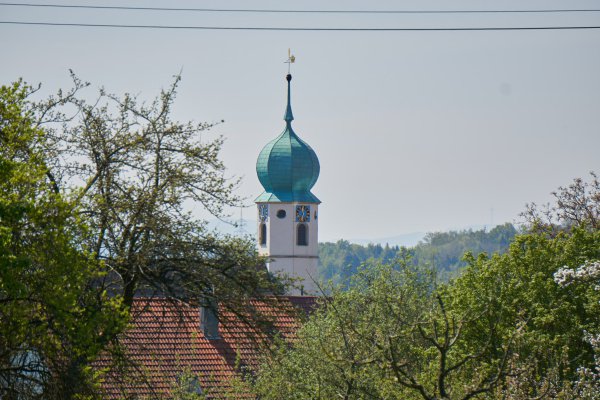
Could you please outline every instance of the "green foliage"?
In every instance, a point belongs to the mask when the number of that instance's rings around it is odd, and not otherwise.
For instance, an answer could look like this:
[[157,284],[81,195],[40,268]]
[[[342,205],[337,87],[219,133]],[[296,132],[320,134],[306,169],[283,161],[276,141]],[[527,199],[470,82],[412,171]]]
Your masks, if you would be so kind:
[[[495,227],[489,232],[485,230],[471,231],[473,230],[428,233],[422,242],[411,248],[402,250],[411,254],[414,265],[425,265],[437,270],[438,278],[445,281],[456,275],[459,270],[468,264],[462,259],[464,252],[470,252],[474,254],[485,253],[489,255],[497,253],[504,253],[517,233],[515,227],[509,223]],[[319,243],[319,250],[320,265],[319,270],[320,278],[324,281],[331,280],[335,283],[345,283],[355,273],[360,265],[366,262],[375,262],[388,263],[396,257],[401,249],[397,246],[384,246],[372,244],[365,246],[350,243],[344,239],[334,243]]]
[[416,265],[429,265],[447,278],[466,265],[462,257],[466,251],[475,254],[484,253],[490,255],[497,253],[505,253],[518,231],[509,223],[497,226],[489,231],[484,230],[455,232],[456,231],[428,233],[423,241],[413,248],[413,258]]
[[[352,277],[348,288],[333,288],[321,307],[299,331],[297,340],[291,346],[282,343],[265,363],[256,380],[256,391],[263,398],[348,398],[429,399],[508,398],[519,399],[548,397],[557,398],[573,398],[582,372],[595,377],[595,352],[589,338],[597,338],[600,333],[600,293],[594,285],[559,285],[556,273],[565,266],[577,267],[600,258],[600,231],[586,229],[585,224],[554,236],[539,233],[516,236],[506,253],[492,256],[467,254],[464,259],[468,266],[459,277],[437,287],[435,277],[413,264],[408,253],[387,266],[371,262]],[[430,241],[439,245],[437,236]]]
[[[50,121],[66,121],[62,124],[51,123],[44,125],[52,131],[46,149],[52,156],[52,167],[61,191],[73,194],[82,218],[90,228],[84,242],[111,273],[103,284],[113,292],[122,294],[125,305],[130,306],[136,294],[157,295],[194,302],[206,296],[221,302],[223,307],[235,313],[242,313],[248,306],[247,298],[257,297],[274,288],[256,253],[255,244],[249,240],[217,235],[207,230],[206,223],[189,209],[192,204],[220,217],[225,206],[238,204],[239,200],[234,192],[238,181],[227,178],[219,154],[223,141],[222,137],[211,137],[207,132],[214,124],[176,121],[171,117],[180,76],[152,102],[145,104],[132,95],[114,96],[101,90],[95,101],[89,103],[80,93],[88,86],[74,76],[74,87],[69,93],[61,93],[38,105],[38,114]],[[66,117],[63,113],[75,109],[75,117]]]
[[282,342],[277,346],[274,357],[268,360],[259,374],[256,385],[260,397],[265,399],[292,398],[302,399],[309,398],[327,399],[334,398],[390,397],[389,387],[380,385],[390,377],[386,365],[385,349],[379,347],[392,337],[395,344],[406,349],[403,342],[394,340],[410,334],[412,326],[427,307],[427,301],[421,301],[428,296],[431,281],[428,276],[422,275],[410,267],[405,260],[399,260],[393,268],[385,265],[377,264],[369,268],[362,268],[352,277],[351,290],[334,289],[331,299],[324,299],[321,305],[299,332],[292,349]]
[[113,336],[124,327],[125,319],[121,312],[118,298],[108,299],[103,292],[89,292],[88,286],[92,280],[101,276],[101,265],[79,245],[84,226],[73,214],[73,203],[55,191],[50,179],[44,151],[45,133],[36,127],[27,97],[32,89],[19,81],[12,85],[0,87],[0,398],[68,397],[75,393],[85,393],[90,387],[91,372],[85,365],[103,348],[104,338]]
[[319,273],[320,277],[323,281],[327,281],[331,280],[336,283],[347,282],[350,277],[356,273],[360,265],[368,261],[376,261],[384,263],[388,263],[393,260],[400,249],[398,246],[382,246],[378,244],[370,244],[366,246],[351,243],[345,240],[340,240],[335,243],[319,243]]
[[481,341],[480,328],[494,322],[503,337],[514,331],[516,325],[522,325],[523,334],[515,350],[519,359],[514,361],[514,369],[520,372],[519,383],[529,395],[535,396],[547,391],[558,393],[566,386],[553,375],[574,380],[577,367],[588,367],[593,364],[593,350],[585,338],[584,332],[600,333],[600,293],[592,287],[581,285],[562,287],[555,282],[555,273],[564,266],[578,266],[600,257],[600,231],[587,230],[583,227],[574,227],[571,233],[562,232],[553,238],[543,234],[519,235],[511,245],[507,254],[490,258],[468,256],[469,265],[464,274],[449,286],[454,307],[478,312],[484,308],[492,310],[488,317],[479,321],[479,325],[464,333],[473,341]]
[[[463,327],[477,323],[477,316],[467,311],[447,309],[446,300],[436,289],[434,275],[426,270],[414,267],[408,258],[400,258],[389,265],[373,264],[362,269],[353,277],[349,290],[334,289],[331,298],[325,299],[321,307],[302,328],[291,348],[283,344],[278,347],[274,356],[264,364],[256,382],[256,389],[261,398],[316,398],[320,399],[341,398],[432,399],[469,398],[477,394],[490,392],[506,372],[505,356],[509,351],[510,346],[495,348],[486,343],[472,343],[464,340],[462,333]],[[489,337],[496,337],[492,329],[485,329]],[[490,354],[498,352],[499,358],[490,360]]]
[[[253,242],[247,239],[219,236],[208,231],[205,223],[190,212],[190,204],[222,217],[224,206],[237,204],[239,200],[233,193],[238,181],[227,178],[219,154],[224,139],[206,134],[213,124],[174,121],[171,116],[179,77],[151,103],[140,102],[131,94],[118,97],[101,90],[94,102],[82,93],[88,85],[73,75],[74,88],[33,104],[28,97],[36,91],[19,82],[1,91],[0,209],[0,389],[29,396],[39,395],[48,398],[58,393],[65,398],[92,393],[100,377],[91,365],[100,352],[112,352],[113,368],[127,364],[127,349],[118,346],[118,333],[122,331],[135,296],[161,296],[194,304],[204,300],[227,311],[221,315],[236,315],[248,324],[260,328],[269,320],[250,305],[249,298],[261,298],[266,302],[286,284],[269,276]],[[229,322],[224,316],[220,322],[225,325]]]

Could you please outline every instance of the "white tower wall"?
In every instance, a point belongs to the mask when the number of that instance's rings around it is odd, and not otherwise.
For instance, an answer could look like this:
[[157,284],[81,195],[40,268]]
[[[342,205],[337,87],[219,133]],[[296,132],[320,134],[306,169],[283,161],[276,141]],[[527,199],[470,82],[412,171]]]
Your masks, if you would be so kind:
[[[317,279],[318,255],[318,203],[286,203],[274,202],[272,203],[257,203],[258,215],[258,221],[257,233],[259,254],[269,258],[267,265],[270,272],[287,276],[298,280],[295,284],[301,288],[289,291],[291,295],[306,295],[319,294],[318,286],[314,283]],[[309,218],[303,222],[298,222],[296,214],[297,206],[308,206],[310,210]],[[307,243],[303,245],[298,243],[298,227],[302,223],[307,229]],[[266,226],[265,243],[261,243],[261,235],[262,223]],[[261,209],[264,205],[268,207],[268,216],[261,215]],[[281,211],[285,212],[285,217],[278,217],[282,215]]]

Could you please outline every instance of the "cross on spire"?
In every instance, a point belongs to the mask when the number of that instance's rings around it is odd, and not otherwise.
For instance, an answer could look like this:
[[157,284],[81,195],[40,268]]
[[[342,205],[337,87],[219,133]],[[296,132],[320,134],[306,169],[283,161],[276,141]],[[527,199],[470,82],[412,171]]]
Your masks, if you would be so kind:
[[288,59],[284,62],[288,64],[288,74],[290,74],[291,66],[291,64],[295,63],[295,56],[291,54],[291,51],[288,47]]

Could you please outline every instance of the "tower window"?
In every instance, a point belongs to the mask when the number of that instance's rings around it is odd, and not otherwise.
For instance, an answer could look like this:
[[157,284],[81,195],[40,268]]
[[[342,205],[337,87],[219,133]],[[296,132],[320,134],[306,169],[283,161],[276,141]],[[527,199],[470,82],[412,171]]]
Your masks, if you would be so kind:
[[286,217],[286,211],[282,209],[281,209],[279,210],[278,210],[276,215],[277,215],[278,218],[282,219]]
[[297,245],[300,246],[307,246],[308,244],[308,228],[306,224],[302,223],[299,223],[297,227]]
[[261,222],[265,222],[267,220],[269,212],[269,209],[268,204],[259,204],[258,207],[259,218]]
[[265,245],[266,247],[267,237],[267,228],[265,223],[261,223],[260,225],[259,234],[259,244],[264,247]]

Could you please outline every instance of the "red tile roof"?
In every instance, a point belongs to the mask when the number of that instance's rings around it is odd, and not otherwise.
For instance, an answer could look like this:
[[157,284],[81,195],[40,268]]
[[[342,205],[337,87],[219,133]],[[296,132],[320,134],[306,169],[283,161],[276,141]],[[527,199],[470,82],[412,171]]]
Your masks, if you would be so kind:
[[[265,330],[257,330],[256,326],[244,322],[244,316],[235,315],[220,308],[219,317],[221,321],[219,325],[220,339],[206,339],[200,328],[199,307],[181,303],[177,303],[164,299],[153,299],[137,298],[132,307],[133,325],[120,340],[128,363],[119,368],[113,364],[108,356],[98,361],[97,366],[108,370],[104,376],[105,397],[113,399],[134,398],[158,398],[167,395],[184,371],[197,376],[198,382],[204,393],[216,398],[225,397],[231,376],[255,370],[267,336]],[[265,301],[252,300],[250,308],[259,312],[263,318],[267,316],[270,328],[266,332],[277,333],[288,340],[293,338],[298,327],[301,314],[310,312],[316,305],[316,297],[285,296],[269,298]]]

